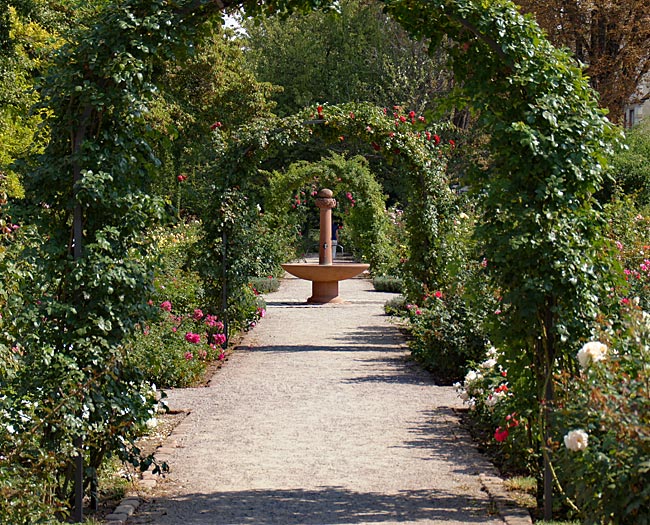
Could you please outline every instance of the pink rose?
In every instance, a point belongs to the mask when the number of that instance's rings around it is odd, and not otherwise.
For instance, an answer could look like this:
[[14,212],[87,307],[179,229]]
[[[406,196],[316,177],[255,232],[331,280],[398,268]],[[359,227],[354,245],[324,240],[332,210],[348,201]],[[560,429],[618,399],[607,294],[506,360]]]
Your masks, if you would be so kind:
[[185,336],[185,340],[193,344],[197,344],[200,343],[201,336],[198,334],[190,332],[187,332]]

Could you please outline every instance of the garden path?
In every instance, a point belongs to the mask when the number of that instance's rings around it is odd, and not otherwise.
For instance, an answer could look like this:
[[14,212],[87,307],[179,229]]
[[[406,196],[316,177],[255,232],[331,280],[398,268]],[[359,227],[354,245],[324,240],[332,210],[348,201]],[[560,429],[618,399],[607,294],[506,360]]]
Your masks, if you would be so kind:
[[485,479],[495,479],[493,467],[472,446],[460,425],[454,409],[462,406],[452,387],[437,386],[428,374],[409,360],[403,336],[383,313],[383,303],[395,294],[374,292],[368,279],[352,279],[339,284],[346,304],[314,306],[303,303],[310,294],[310,283],[288,276],[278,292],[268,295],[267,315],[246,338],[206,388],[171,390],[168,399],[171,409],[191,411],[160,451],[170,466],[170,473],[128,523],[167,525],[225,525],[444,524],[503,524],[503,512],[499,513],[484,489]]

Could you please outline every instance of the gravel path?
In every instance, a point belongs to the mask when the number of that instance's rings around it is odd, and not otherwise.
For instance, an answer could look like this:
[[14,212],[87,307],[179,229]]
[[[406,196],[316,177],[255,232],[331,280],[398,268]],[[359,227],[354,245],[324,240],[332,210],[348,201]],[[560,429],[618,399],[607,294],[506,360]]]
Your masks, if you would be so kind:
[[436,386],[426,372],[408,360],[403,337],[383,313],[383,303],[394,294],[375,292],[367,279],[353,279],[340,283],[341,294],[347,302],[339,305],[309,306],[303,303],[310,294],[309,282],[287,277],[279,292],[269,295],[267,315],[245,339],[224,368],[217,372],[209,387],[168,391],[170,408],[191,411],[164,451],[171,470],[167,480],[157,486],[155,498],[142,506],[128,524],[191,525],[464,524],[504,524],[481,485],[479,474],[494,470],[469,443],[452,408],[461,406],[452,388]]

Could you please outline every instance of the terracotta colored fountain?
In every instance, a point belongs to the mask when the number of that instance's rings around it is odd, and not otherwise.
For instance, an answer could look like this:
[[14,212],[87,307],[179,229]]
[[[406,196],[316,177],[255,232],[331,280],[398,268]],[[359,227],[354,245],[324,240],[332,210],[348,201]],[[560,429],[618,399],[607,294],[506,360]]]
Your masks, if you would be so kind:
[[306,302],[319,304],[334,303],[340,303],[344,301],[339,295],[339,281],[354,277],[369,268],[369,264],[353,263],[333,263],[331,239],[332,221],[332,210],[337,204],[330,189],[321,189],[316,199],[316,205],[320,211],[319,263],[292,263],[282,264],[283,268],[289,273],[301,279],[312,281],[312,296],[308,298]]

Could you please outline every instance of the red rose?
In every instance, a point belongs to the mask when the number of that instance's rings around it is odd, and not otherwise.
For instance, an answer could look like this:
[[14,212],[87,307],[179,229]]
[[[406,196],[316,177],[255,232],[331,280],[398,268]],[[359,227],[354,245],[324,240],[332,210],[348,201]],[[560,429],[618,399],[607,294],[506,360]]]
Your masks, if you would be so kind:
[[212,123],[211,130],[213,131],[217,129],[222,127],[224,125],[219,121],[218,121],[213,124]]
[[508,437],[509,433],[507,429],[503,429],[499,426],[494,433],[494,437],[497,442],[505,442]]

